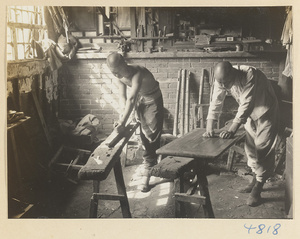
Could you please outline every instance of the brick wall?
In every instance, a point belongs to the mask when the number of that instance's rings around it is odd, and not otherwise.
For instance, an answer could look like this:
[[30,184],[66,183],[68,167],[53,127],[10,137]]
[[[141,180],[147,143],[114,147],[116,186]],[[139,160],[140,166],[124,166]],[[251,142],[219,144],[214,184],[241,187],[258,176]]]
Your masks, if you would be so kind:
[[[112,130],[114,120],[118,119],[118,91],[115,83],[116,80],[107,67],[105,63],[105,59],[75,59],[65,64],[61,70],[59,75],[60,81],[60,101],[59,118],[70,119],[83,117],[87,114],[94,114],[101,120],[103,131],[108,132]],[[251,65],[260,69],[266,74],[269,79],[278,81],[280,74],[280,59],[272,57],[264,58],[241,58],[165,58],[141,59],[133,58],[127,59],[128,63],[142,65],[149,69],[160,83],[160,86],[163,94],[165,110],[165,118],[164,127],[165,131],[172,130],[173,126],[178,70],[184,68],[191,72],[190,90],[191,100],[191,104],[198,102],[199,86],[202,70],[212,68],[219,62],[224,60],[228,60],[233,64],[242,64]],[[237,109],[237,103],[231,97],[227,97],[221,120],[221,126],[229,119],[234,117],[235,110]],[[207,104],[209,97],[209,84],[206,80],[204,83],[203,101]]]

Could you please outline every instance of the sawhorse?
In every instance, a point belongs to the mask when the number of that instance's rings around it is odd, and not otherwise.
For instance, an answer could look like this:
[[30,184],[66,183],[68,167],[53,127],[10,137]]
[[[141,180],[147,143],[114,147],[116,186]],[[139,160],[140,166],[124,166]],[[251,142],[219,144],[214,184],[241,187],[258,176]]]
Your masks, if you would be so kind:
[[[139,125],[139,123],[134,124],[129,124],[120,138],[118,143],[117,143],[112,147],[107,146],[107,141],[105,141],[98,146],[90,156],[86,164],[79,170],[78,175],[79,179],[84,180],[93,180],[93,192],[90,203],[90,207],[89,218],[97,218],[98,204],[98,200],[119,200],[120,202],[123,218],[130,218],[131,216],[123,175],[122,170],[120,159],[120,155],[123,148],[126,144]],[[114,170],[114,172],[118,194],[100,193],[100,182],[105,180],[111,171],[112,167]]]

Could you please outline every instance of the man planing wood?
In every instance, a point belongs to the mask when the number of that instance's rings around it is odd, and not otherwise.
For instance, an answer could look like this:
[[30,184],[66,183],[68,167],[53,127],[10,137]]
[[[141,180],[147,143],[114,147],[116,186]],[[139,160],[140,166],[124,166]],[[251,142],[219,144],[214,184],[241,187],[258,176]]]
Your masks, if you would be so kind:
[[213,94],[208,113],[206,132],[202,135],[205,137],[214,137],[214,123],[221,111],[227,91],[235,98],[239,105],[237,113],[230,128],[220,133],[219,137],[224,138],[231,138],[237,131],[241,124],[244,124],[246,134],[245,147],[245,151],[248,161],[248,166],[251,167],[253,174],[253,181],[245,188],[239,192],[250,193],[246,203],[250,206],[258,206],[261,202],[261,192],[264,184],[270,175],[275,161],[275,149],[276,137],[278,132],[279,116],[278,103],[277,98],[270,82],[264,74],[264,73],[254,67],[241,65],[242,66],[232,66],[231,63],[226,61],[217,64],[214,70],[215,81]]
[[[119,120],[115,124],[115,130],[121,133],[124,129],[127,121],[134,109],[136,110],[137,119],[140,123],[140,135],[144,151],[143,158],[143,180],[142,191],[144,192],[149,191],[149,180],[150,178],[149,171],[157,162],[157,156],[156,151],[160,146],[160,140],[163,124],[163,100],[161,91],[159,85],[150,71],[144,67],[136,65],[128,65],[121,54],[114,52],[107,57],[107,64],[110,70],[117,78],[119,93],[119,100],[121,111]],[[129,94],[127,94],[127,87],[131,88]]]

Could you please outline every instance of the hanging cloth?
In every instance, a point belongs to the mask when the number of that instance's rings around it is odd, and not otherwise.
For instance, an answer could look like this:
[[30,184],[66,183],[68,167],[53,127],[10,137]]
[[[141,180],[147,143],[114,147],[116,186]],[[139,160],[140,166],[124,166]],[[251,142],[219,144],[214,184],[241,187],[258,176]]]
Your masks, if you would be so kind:
[[292,42],[293,38],[292,17],[292,12],[290,8],[283,28],[282,36],[281,37],[282,45],[286,47],[287,51],[287,55],[285,64],[285,68],[283,72],[282,73],[284,76],[292,78],[293,76],[293,58],[292,60],[293,54],[293,46]]

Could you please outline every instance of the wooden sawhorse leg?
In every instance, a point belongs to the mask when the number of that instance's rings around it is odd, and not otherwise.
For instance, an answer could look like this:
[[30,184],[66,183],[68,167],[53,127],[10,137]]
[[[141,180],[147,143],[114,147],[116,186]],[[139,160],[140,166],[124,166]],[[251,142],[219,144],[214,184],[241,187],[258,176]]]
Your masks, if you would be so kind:
[[123,217],[126,218],[131,218],[131,216],[129,204],[127,196],[126,189],[123,176],[121,162],[120,164],[120,160],[117,160],[114,167],[114,172],[117,188],[118,194],[113,194],[101,193],[99,192],[100,188],[100,180],[94,180],[93,183],[93,194],[91,198],[90,205],[90,210],[89,217],[92,218],[97,218],[98,205],[98,201],[101,200],[119,200],[120,202]]
[[96,180],[93,180],[93,194],[91,198],[90,204],[90,208],[89,217],[92,218],[97,218],[98,202],[97,196],[95,196],[99,193],[100,187],[100,181]]
[[183,175],[179,175],[181,176],[179,178],[174,180],[175,190],[175,217],[178,218],[184,218],[186,213],[185,210],[184,201],[182,200],[180,200],[180,196],[179,195],[184,192],[184,180]]
[[207,169],[207,160],[201,159],[196,160],[195,165],[195,172],[197,176],[197,181],[199,186],[200,194],[205,197],[205,203],[202,205],[204,212],[206,218],[214,218],[214,213],[213,211],[208,188],[208,183],[206,175]]
[[126,190],[125,184],[122,171],[122,167],[120,161],[121,160],[118,160],[115,165],[114,168],[114,173],[117,186],[118,194],[121,195],[122,195],[120,199],[120,203],[123,217],[126,218],[131,218],[131,216],[128,199],[127,195]]
[[[194,173],[196,174],[193,180],[189,184],[188,190],[185,189],[185,183],[184,174],[181,174],[179,178],[175,182],[175,217],[178,218],[178,217],[182,218],[187,217],[184,203],[192,203],[202,205],[204,211],[205,217],[214,217],[210,200],[206,175],[205,172],[205,165],[201,165],[202,159],[200,163],[196,160],[193,165]],[[199,184],[200,195],[195,193]]]

